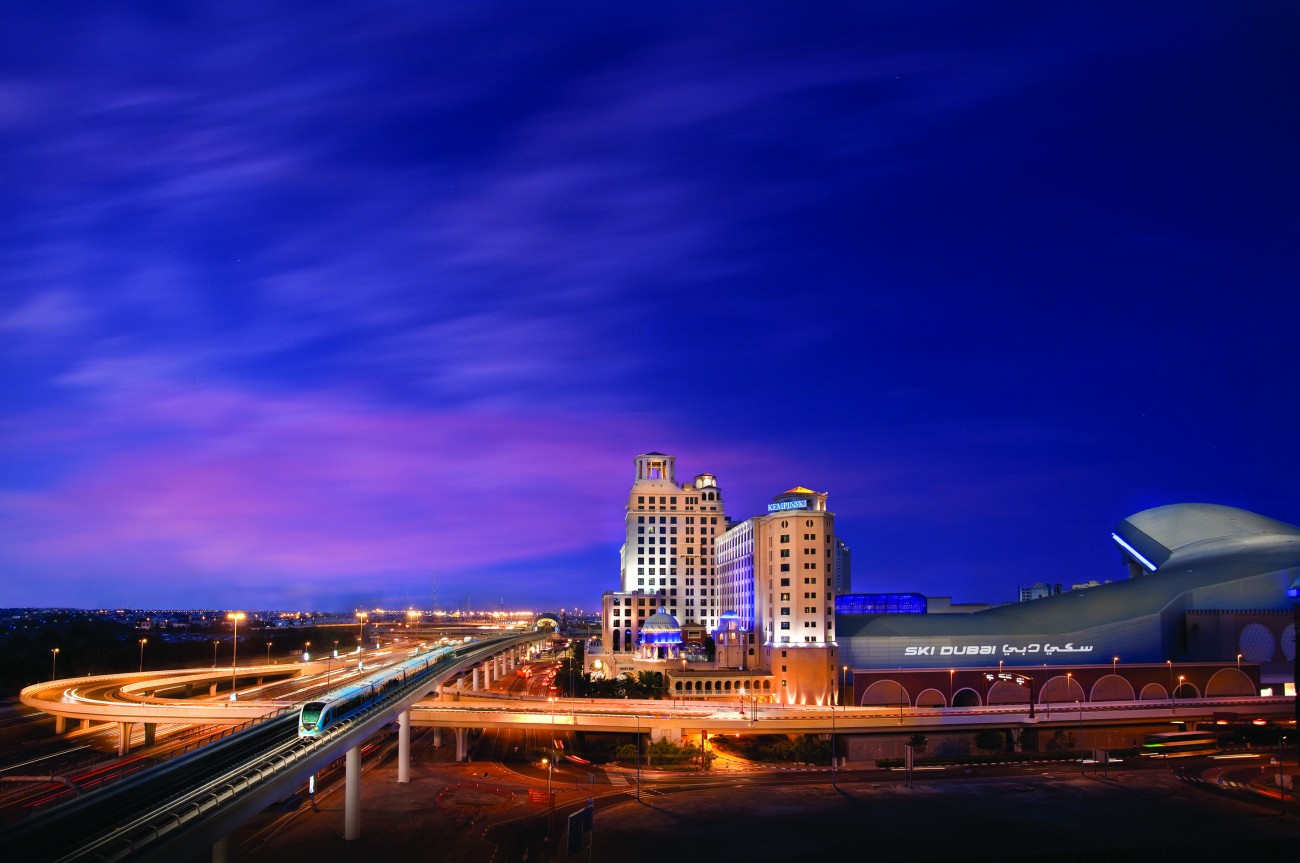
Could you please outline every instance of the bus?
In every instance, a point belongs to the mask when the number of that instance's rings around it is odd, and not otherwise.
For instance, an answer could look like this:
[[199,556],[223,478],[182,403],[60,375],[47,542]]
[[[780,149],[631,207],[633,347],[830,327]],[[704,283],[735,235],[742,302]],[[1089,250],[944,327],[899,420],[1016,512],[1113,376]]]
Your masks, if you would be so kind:
[[1218,733],[1203,731],[1178,731],[1149,734],[1142,745],[1140,754],[1145,757],[1171,758],[1215,754],[1219,749]]

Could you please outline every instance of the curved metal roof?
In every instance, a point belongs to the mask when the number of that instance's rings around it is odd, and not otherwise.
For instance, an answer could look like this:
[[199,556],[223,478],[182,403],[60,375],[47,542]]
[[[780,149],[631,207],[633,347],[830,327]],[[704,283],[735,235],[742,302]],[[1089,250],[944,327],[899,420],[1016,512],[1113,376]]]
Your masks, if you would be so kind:
[[1278,572],[1277,607],[1289,607],[1284,588],[1300,564],[1300,528],[1239,509],[1209,504],[1179,504],[1143,511],[1122,521],[1115,534],[1134,544],[1145,543],[1145,549],[1161,559],[1154,574],[967,614],[937,614],[837,615],[838,636],[883,636],[1021,634],[1077,631],[1119,620],[1158,613],[1190,591]]
[[1300,548],[1300,528],[1244,510],[1215,504],[1189,503],[1163,506],[1142,511],[1123,520],[1115,529],[1113,538],[1151,571],[1202,563],[1247,553],[1293,546]]

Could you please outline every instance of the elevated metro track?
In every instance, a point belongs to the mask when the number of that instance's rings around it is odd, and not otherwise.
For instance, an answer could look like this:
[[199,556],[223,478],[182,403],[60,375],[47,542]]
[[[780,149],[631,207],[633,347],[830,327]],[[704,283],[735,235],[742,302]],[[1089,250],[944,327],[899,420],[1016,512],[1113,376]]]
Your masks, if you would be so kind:
[[[359,823],[359,745],[444,681],[485,660],[539,639],[531,634],[469,644],[355,716],[312,739],[299,739],[296,712],[279,706],[280,714],[266,717],[240,733],[177,758],[106,789],[79,797],[0,833],[0,844],[8,857],[66,863],[85,860],[101,861],[183,859],[211,845],[217,858],[224,838],[247,818],[294,792],[311,776],[346,754],[348,767],[348,824]],[[156,709],[156,704],[133,705],[142,710]]]

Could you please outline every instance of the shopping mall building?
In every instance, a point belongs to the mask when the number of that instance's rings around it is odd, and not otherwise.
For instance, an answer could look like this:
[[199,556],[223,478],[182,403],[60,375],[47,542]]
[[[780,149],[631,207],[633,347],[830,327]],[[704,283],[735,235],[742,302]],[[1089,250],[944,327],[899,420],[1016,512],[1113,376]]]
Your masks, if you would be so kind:
[[1111,534],[1131,577],[1124,580],[968,614],[910,614],[836,615],[847,697],[860,704],[954,706],[1025,701],[1032,695],[1038,703],[1206,697],[1266,692],[1280,695],[1294,693],[1296,591],[1300,586],[1300,528],[1239,509],[1209,504],[1177,504],[1143,511],[1122,521]]

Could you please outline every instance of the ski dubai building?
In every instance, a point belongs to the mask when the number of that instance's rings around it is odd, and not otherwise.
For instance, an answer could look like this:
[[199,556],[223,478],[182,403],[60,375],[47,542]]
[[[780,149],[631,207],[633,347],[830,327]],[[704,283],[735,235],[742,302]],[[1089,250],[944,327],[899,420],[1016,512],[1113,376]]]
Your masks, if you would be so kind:
[[[954,677],[966,677],[977,694],[985,676],[969,671],[1028,671],[1036,666],[1039,686],[1058,677],[1080,698],[1079,683],[1129,672],[1127,681],[1105,685],[1136,693],[1150,686],[1153,697],[1180,697],[1275,688],[1278,695],[1294,693],[1296,593],[1300,591],[1300,528],[1243,510],[1211,504],[1176,504],[1143,511],[1123,520],[1111,534],[1130,573],[1130,579],[969,614],[906,614],[838,615],[836,622],[842,659],[853,671],[853,701],[861,704],[867,688],[892,676],[910,693],[928,689],[936,700],[951,703]],[[895,690],[891,698],[915,702]]]

